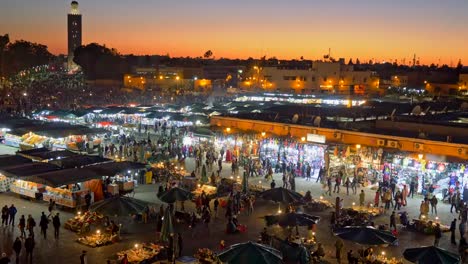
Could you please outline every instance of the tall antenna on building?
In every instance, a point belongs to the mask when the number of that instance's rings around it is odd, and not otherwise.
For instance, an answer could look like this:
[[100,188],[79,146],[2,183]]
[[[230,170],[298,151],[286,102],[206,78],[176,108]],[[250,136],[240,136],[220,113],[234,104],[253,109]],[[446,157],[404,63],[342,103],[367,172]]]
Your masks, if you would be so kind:
[[414,54],[413,57],[413,66],[412,64],[413,68],[416,64],[416,54]]

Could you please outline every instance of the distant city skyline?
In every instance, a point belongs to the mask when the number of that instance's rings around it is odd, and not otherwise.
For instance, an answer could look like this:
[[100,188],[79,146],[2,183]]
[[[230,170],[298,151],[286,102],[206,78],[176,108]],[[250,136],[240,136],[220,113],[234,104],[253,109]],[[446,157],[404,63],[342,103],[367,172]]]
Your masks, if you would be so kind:
[[[462,0],[395,0],[391,1],[371,0],[335,0],[325,1],[293,0],[289,1],[263,0],[249,1],[183,0],[175,1],[139,0],[134,2],[122,0],[80,0],[80,10],[83,15],[83,45],[94,42],[118,49],[119,53],[141,55],[168,54],[175,57],[184,56],[201,57],[206,50],[212,50],[215,57],[240,58],[276,57],[280,59],[322,59],[330,47],[334,58],[359,59],[363,62],[368,60],[405,62],[409,64],[415,53],[421,64],[446,64],[455,66],[459,59],[468,65],[468,51],[466,47],[468,40],[468,17],[465,13],[468,8],[468,1]],[[9,33],[11,40],[23,39],[47,45],[53,54],[67,54],[67,15],[71,1],[59,0],[5,0],[0,11],[0,34]]]

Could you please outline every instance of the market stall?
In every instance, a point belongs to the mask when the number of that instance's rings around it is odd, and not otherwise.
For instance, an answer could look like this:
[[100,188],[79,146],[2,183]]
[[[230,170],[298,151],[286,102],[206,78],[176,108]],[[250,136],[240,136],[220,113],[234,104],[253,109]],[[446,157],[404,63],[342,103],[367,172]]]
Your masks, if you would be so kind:
[[77,238],[77,242],[79,243],[93,248],[98,247],[109,245],[118,242],[120,239],[118,234],[117,233],[113,234],[112,232],[102,232],[101,230],[97,230],[95,233],[89,234],[85,236]]
[[375,148],[358,145],[353,146],[341,145],[336,145],[329,149],[329,175],[337,176],[340,171],[342,172],[344,177],[343,182],[349,177],[353,178],[354,176],[358,177],[358,182],[364,186],[375,183],[382,180],[382,168],[381,164],[383,152],[383,148]]
[[[294,165],[294,169],[296,170],[296,175],[302,175],[303,165],[308,164],[311,166],[312,170],[311,177],[316,178],[320,169],[324,163],[324,156],[326,148],[325,145],[305,143],[289,139],[274,139],[272,138],[263,140],[260,144],[260,159],[268,159],[272,166],[277,172],[282,168],[280,167],[290,164]],[[295,165],[301,164],[300,169]]]
[[66,229],[79,233],[85,233],[90,231],[91,229],[90,230],[91,225],[98,225],[102,223],[104,219],[104,215],[94,212],[90,212],[88,211],[84,213],[79,212],[72,218],[71,218],[65,222],[64,227]]
[[135,244],[133,248],[119,252],[117,254],[118,260],[121,261],[126,254],[129,263],[142,263],[144,260],[150,263],[156,261],[159,254],[161,254],[165,250],[163,246],[151,243],[145,244]]
[[463,190],[468,186],[468,166],[464,163],[454,163],[429,160],[433,157],[426,157],[421,154],[416,155],[406,154],[395,154],[387,153],[384,159],[383,174],[386,179],[394,176],[400,188],[404,185],[409,186],[411,182],[415,182],[418,193],[426,194],[430,189],[434,189],[433,192],[440,201],[450,193],[454,193],[458,190],[463,196]]
[[85,196],[90,193],[91,197],[91,203],[95,202],[94,201],[94,193],[86,189],[81,189],[78,184],[63,186],[60,188],[53,188],[46,185],[45,191],[42,195],[44,201],[48,202],[51,200],[55,202],[58,205],[64,206],[70,208],[82,207],[85,203]]
[[39,184],[32,182],[20,180],[15,180],[10,186],[10,191],[17,194],[28,197],[36,199],[41,199],[42,195],[45,191],[45,186],[41,184]]

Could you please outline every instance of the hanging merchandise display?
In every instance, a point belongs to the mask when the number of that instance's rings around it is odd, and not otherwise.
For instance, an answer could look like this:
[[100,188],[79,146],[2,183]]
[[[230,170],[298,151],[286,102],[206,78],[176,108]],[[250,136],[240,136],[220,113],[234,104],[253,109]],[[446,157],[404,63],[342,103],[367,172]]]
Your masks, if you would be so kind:
[[410,186],[411,182],[415,186],[415,190],[419,193],[425,195],[429,192],[434,194],[440,199],[446,198],[449,194],[458,192],[462,195],[468,184],[468,170],[466,164],[458,163],[441,162],[428,160],[421,158],[415,158],[411,155],[386,153],[384,161],[383,170],[384,179],[395,178],[400,188],[406,185]]
[[325,164],[324,159],[326,147],[325,145],[305,143],[300,142],[290,139],[271,138],[261,141],[259,154],[261,160],[268,160],[276,171],[283,171],[287,165],[294,167],[296,171],[296,175],[304,175],[307,164],[310,165],[312,170],[312,178],[316,178],[318,172]]
[[337,145],[333,147],[330,147],[329,156],[329,175],[333,176],[337,176],[340,171],[343,172],[343,177],[358,177],[358,181],[366,185],[370,182],[370,183],[374,184],[382,180],[382,173],[381,162],[383,153],[383,149],[357,145],[352,147],[348,145]]

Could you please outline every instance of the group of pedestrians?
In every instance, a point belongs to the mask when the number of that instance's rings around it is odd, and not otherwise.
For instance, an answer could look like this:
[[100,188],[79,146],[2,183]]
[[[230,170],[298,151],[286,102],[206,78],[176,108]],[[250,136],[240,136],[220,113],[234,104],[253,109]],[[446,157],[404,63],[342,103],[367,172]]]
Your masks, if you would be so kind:
[[[36,220],[35,220],[30,213],[27,218],[23,214],[19,219],[18,224],[19,236],[17,236],[13,242],[12,250],[15,254],[15,259],[16,263],[20,263],[20,258],[23,247],[26,253],[26,260],[32,263],[33,261],[33,252],[36,245],[35,230],[37,226]],[[40,233],[44,239],[47,239],[47,230],[51,222],[54,229],[54,235],[55,239],[59,239],[59,232],[61,224],[59,213],[52,215],[52,211],[47,217],[42,211],[39,222]],[[2,227],[11,227],[13,232],[15,232],[15,217],[18,211],[13,203],[9,208],[6,204],[2,209]],[[10,263],[10,257],[3,253],[2,256],[0,263]],[[29,234],[25,234],[27,230]]]

